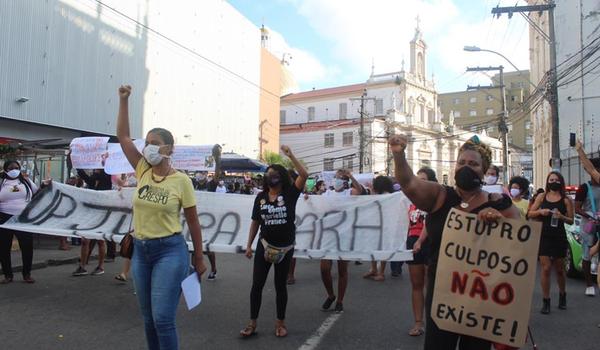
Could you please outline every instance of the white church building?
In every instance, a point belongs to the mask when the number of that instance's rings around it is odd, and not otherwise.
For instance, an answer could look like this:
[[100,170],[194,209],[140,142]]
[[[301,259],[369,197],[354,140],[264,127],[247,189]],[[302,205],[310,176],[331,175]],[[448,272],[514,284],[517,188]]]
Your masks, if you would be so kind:
[[[280,126],[280,143],[291,146],[297,156],[305,162],[311,174],[343,168],[350,169],[357,174],[360,169],[360,116],[361,97],[363,104],[364,151],[362,173],[393,174],[393,163],[387,145],[388,134],[403,134],[409,136],[412,140],[407,149],[407,157],[414,172],[426,165],[436,171],[439,180],[448,184],[453,184],[453,170],[458,148],[475,133],[455,128],[450,117],[450,125],[443,124],[441,113],[437,106],[437,93],[433,79],[428,80],[426,75],[427,55],[427,45],[423,39],[421,30],[417,27],[410,45],[410,66],[408,72],[404,68],[404,60],[399,71],[375,75],[373,69],[368,80],[362,83],[290,94],[281,97]],[[493,148],[493,164],[502,165],[501,142],[488,136],[479,134],[481,140]]]

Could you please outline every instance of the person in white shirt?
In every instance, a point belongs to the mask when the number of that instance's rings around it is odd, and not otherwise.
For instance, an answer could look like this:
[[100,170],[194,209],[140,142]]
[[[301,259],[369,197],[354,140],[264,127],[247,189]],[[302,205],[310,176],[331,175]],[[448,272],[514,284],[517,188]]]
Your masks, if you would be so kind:
[[[322,195],[327,196],[341,196],[360,195],[366,192],[362,185],[353,177],[350,171],[341,169],[336,172],[334,182],[334,190],[328,190]],[[333,280],[331,272],[333,261],[323,259],[320,263],[321,277],[328,296],[322,306],[322,310],[328,310],[336,299],[333,287]],[[343,312],[343,303],[348,281],[348,261],[338,260],[338,293],[337,300],[334,311],[338,313]]]
[[[4,163],[3,168],[4,172],[0,174],[0,224],[3,224],[16,215],[20,214],[31,200],[34,194],[38,191],[38,187],[21,173],[21,167],[18,161],[14,160],[9,160]],[[24,282],[29,283],[33,283],[36,281],[31,277],[31,273],[33,254],[33,238],[31,233],[23,232],[0,228],[0,260],[2,267],[4,278],[0,283],[4,285],[13,281],[13,273],[11,263],[11,248],[14,235],[17,237],[22,255],[23,265],[22,273]]]
[[215,191],[217,193],[227,193],[227,189],[225,185],[223,180],[220,180],[217,187]]

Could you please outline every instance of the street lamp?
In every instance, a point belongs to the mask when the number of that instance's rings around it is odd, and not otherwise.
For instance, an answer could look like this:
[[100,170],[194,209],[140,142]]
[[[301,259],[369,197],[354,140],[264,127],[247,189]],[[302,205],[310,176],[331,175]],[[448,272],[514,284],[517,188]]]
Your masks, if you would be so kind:
[[[486,52],[493,53],[501,57],[507,62],[517,71],[519,76],[523,75],[522,74],[520,69],[510,61],[507,57],[500,53],[492,50],[484,49],[481,48],[477,46],[464,46],[463,50],[469,52]],[[530,85],[535,89],[537,88],[536,84],[534,84],[529,78],[527,79]]]

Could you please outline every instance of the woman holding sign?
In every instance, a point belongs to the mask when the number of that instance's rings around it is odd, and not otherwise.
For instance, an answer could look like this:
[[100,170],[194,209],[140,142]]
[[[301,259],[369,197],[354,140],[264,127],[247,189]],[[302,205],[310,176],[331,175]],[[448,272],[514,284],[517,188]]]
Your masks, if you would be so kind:
[[129,130],[128,101],[131,91],[131,86],[121,86],[119,90],[120,102],[117,126],[117,136],[123,151],[129,162],[135,170],[137,181],[137,188],[133,200],[134,244],[132,260],[132,272],[137,295],[144,321],[147,344],[149,349],[178,349],[178,343],[175,322],[176,312],[181,292],[181,283],[188,275],[189,271],[187,242],[181,233],[180,213],[182,208],[190,231],[194,248],[194,265],[199,279],[206,269],[203,260],[201,230],[196,209],[196,201],[191,179],[186,175],[173,169],[170,160],[174,147],[174,138],[168,130],[157,128],[150,130],[146,136],[146,142],[142,154],[138,151],[131,138]]
[[298,199],[304,188],[308,175],[306,169],[296,158],[288,146],[282,145],[281,149],[286,156],[290,158],[298,174],[294,183],[287,170],[283,166],[275,164],[268,167],[264,178],[263,191],[256,196],[252,213],[252,219],[246,251],[246,255],[250,260],[253,256],[252,245],[260,227],[260,234],[254,257],[253,280],[250,296],[251,305],[250,322],[239,334],[243,337],[249,337],[256,334],[257,322],[262,299],[262,292],[270,267],[274,264],[277,317],[274,334],[278,337],[285,337],[288,333],[284,322],[287,303],[287,278],[294,250],[295,238],[295,212]]
[[474,349],[490,349],[491,345],[490,341],[446,331],[439,329],[431,317],[431,308],[438,260],[444,224],[449,213],[454,208],[465,212],[478,214],[478,220],[495,221],[503,217],[519,219],[518,210],[513,206],[510,198],[503,194],[490,194],[481,189],[484,176],[491,164],[491,149],[486,145],[481,143],[476,136],[467,141],[459,150],[455,170],[455,178],[456,187],[445,186],[431,181],[424,181],[415,176],[407,161],[405,150],[409,141],[407,137],[397,135],[391,137],[389,143],[394,156],[395,168],[395,175],[405,194],[417,208],[428,213],[426,224],[426,228],[430,245],[427,284],[425,349],[437,350],[450,349],[455,350],[458,343],[461,350]]
[[542,268],[541,279],[540,277],[543,296],[543,305],[541,311],[542,314],[550,314],[550,279],[552,268],[556,271],[559,288],[559,298],[558,309],[566,309],[566,279],[564,265],[564,261],[568,247],[568,243],[564,223],[573,224],[574,212],[574,207],[571,201],[565,194],[565,182],[563,176],[558,172],[553,171],[548,175],[546,183],[546,192],[537,197],[528,214],[530,218],[542,220],[543,225],[539,253],[539,260]]

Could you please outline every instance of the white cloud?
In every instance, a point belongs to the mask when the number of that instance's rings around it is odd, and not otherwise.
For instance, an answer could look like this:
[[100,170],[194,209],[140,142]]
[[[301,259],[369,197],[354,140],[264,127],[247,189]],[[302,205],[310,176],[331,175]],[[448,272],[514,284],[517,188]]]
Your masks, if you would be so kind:
[[[467,65],[509,65],[493,54],[479,53],[468,53],[463,51],[463,45],[474,45],[501,52],[507,56],[521,69],[529,68],[528,43],[528,31],[524,20],[517,15],[510,22],[505,15],[499,19],[493,19],[490,10],[497,3],[488,2],[489,6],[476,21],[469,21],[464,13],[460,11],[453,0],[374,0],[367,2],[360,0],[288,0],[301,16],[305,17],[315,31],[330,42],[333,57],[349,66],[351,72],[345,75],[360,81],[365,79],[370,74],[372,58],[375,63],[375,73],[381,73],[400,70],[403,57],[406,62],[406,70],[409,66],[409,43],[414,35],[417,15],[421,20],[421,26],[425,40],[428,44],[428,72],[436,72],[438,83],[448,80],[448,76],[457,76],[464,72]],[[514,5],[514,0],[506,0],[512,2],[503,5]],[[327,76],[327,71],[318,73]],[[435,67],[431,62],[439,62]]]

